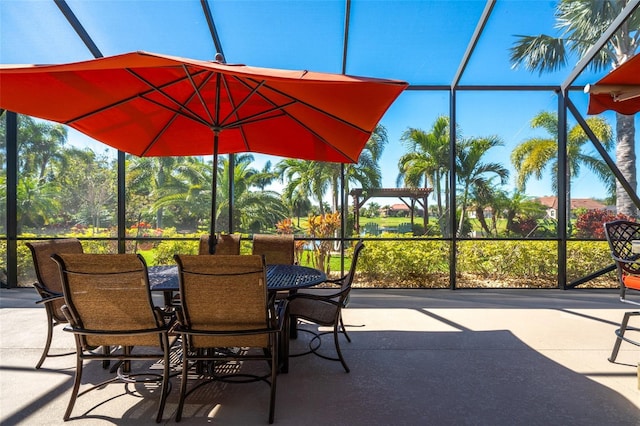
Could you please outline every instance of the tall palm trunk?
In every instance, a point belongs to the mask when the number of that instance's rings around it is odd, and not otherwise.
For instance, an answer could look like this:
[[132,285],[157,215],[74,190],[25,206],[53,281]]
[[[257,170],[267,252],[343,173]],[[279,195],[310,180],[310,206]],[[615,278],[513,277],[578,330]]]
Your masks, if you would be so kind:
[[[636,167],[635,140],[635,124],[633,115],[623,115],[616,112],[616,131],[617,135],[616,162],[620,171],[632,188],[637,189]],[[616,185],[616,204],[617,212],[633,217],[637,217],[638,211],[632,200],[619,182]]]

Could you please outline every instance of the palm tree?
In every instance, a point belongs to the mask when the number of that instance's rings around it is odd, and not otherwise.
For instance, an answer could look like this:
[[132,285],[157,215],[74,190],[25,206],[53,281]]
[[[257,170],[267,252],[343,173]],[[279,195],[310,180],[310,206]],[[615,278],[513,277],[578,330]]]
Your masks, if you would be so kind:
[[[620,13],[627,4],[628,0],[620,1],[561,0],[558,4],[556,14],[556,27],[563,31],[559,38],[543,34],[535,36],[519,35],[511,50],[511,61],[514,66],[524,66],[527,70],[541,73],[560,69],[568,63],[568,54],[577,54],[580,58],[589,50]],[[620,28],[591,62],[591,69],[601,70],[608,66],[615,68],[634,55],[638,48],[640,37],[640,14],[634,13]],[[616,160],[618,168],[635,191],[637,185],[635,165],[635,131],[634,116],[628,116],[616,113],[617,135]],[[636,217],[637,208],[622,186],[618,182],[616,192],[616,205],[618,213]]]
[[[439,116],[428,133],[420,129],[410,128],[406,130],[402,137],[408,152],[402,156],[398,163],[399,172],[396,182],[397,186],[416,187],[432,187],[436,198],[437,209],[439,218],[443,217],[448,208],[448,186],[447,182],[450,170],[449,164],[449,117]],[[444,198],[442,189],[444,184]]]
[[[558,148],[557,132],[558,118],[556,113],[546,112],[541,112],[532,119],[530,127],[544,129],[549,134],[548,138],[535,137],[526,140],[514,148],[511,155],[511,160],[517,172],[517,188],[521,191],[525,191],[526,183],[531,176],[541,179],[547,166],[551,165],[553,171],[552,178],[552,186],[557,195],[558,187],[557,171],[558,167],[558,160],[557,156]],[[602,159],[589,155],[583,152],[584,145],[590,143],[588,138],[581,126],[575,126],[568,131],[567,143],[568,171],[569,178],[576,177],[583,165],[591,170],[610,190],[615,187],[614,176],[606,164]],[[589,117],[587,122],[596,135],[602,141],[604,148],[609,149],[613,148],[612,130],[606,121],[599,117]]]
[[319,214],[323,215],[325,211],[323,200],[325,194],[328,188],[333,174],[328,163],[291,159],[284,159],[276,165],[276,171],[280,177],[281,181],[286,183],[283,193],[283,197],[289,198],[293,198],[293,194],[297,192],[299,197],[314,197],[318,202],[319,210]]
[[[157,228],[164,228],[165,207],[171,207],[171,203],[157,201],[162,199],[166,201],[174,195],[183,198],[180,194],[186,194],[190,187],[192,191],[195,186],[201,187],[203,192],[210,192],[210,167],[206,167],[201,159],[194,157],[131,157],[127,164],[127,186],[132,194],[140,194],[156,200],[156,204],[149,207],[155,211],[155,219]],[[201,205],[207,203],[195,203]],[[190,198],[195,201],[195,197]]]
[[[473,187],[471,189],[469,193],[469,204],[474,208],[477,219],[486,235],[489,236],[492,234],[492,230],[487,223],[485,215],[485,208],[494,206],[496,198],[499,194],[499,190],[495,188],[492,182],[493,178],[484,181],[480,181]],[[493,210],[492,218],[495,218],[497,211]]]
[[482,157],[492,148],[504,145],[496,135],[491,137],[477,138],[472,138],[464,140],[457,146],[457,155],[456,174],[458,182],[462,184],[460,197],[461,201],[460,204],[461,212],[457,232],[457,236],[461,235],[466,214],[470,190],[474,187],[488,185],[489,180],[494,176],[498,176],[502,185],[506,184],[509,176],[509,171],[501,164],[492,162],[488,163],[482,162]]
[[[385,126],[377,125],[368,141],[365,145],[356,164],[344,164],[345,174],[344,191],[347,195],[350,191],[350,183],[358,184],[364,189],[381,187],[382,183],[382,173],[379,163],[385,147],[388,142],[388,137]],[[339,191],[338,181],[336,179],[332,184],[332,189],[334,194],[334,211],[337,211],[337,202]],[[348,201],[345,207],[345,211],[348,211]],[[339,176],[339,173],[333,176]]]
[[259,188],[261,190],[263,190],[275,180],[278,176],[276,172],[272,168],[271,161],[267,161],[264,166],[263,169],[253,174],[252,178],[252,184]]
[[517,218],[522,217],[529,217],[536,218],[543,216],[546,208],[541,204],[517,189],[510,195],[503,191],[498,197],[497,202],[497,211],[500,211],[505,217],[507,222],[505,228],[508,235],[514,228],[514,224]]
[[[279,194],[273,191],[264,190],[260,182],[256,183],[256,177],[263,173],[251,167],[254,157],[250,154],[237,154],[235,157],[233,173],[233,211],[234,223],[231,230],[240,230],[244,232],[260,232],[266,229],[274,228],[277,222],[287,217],[287,208],[282,202]],[[218,197],[217,225],[222,229],[228,226],[229,198],[227,194]],[[229,170],[230,164],[227,157],[219,163],[222,167],[219,175],[218,186],[224,188],[229,188]]]

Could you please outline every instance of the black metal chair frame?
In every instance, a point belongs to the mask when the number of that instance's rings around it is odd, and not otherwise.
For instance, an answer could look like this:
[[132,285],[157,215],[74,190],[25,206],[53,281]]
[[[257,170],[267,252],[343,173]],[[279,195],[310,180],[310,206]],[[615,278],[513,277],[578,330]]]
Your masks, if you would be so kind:
[[[350,370],[342,353],[339,341],[339,335],[343,334],[349,343],[351,339],[346,330],[342,316],[342,309],[347,306],[352,283],[356,273],[357,263],[361,250],[365,248],[362,240],[359,240],[355,247],[351,265],[348,273],[337,279],[327,279],[325,283],[341,286],[334,293],[328,289],[310,289],[306,291],[295,293],[289,297],[291,317],[291,321],[296,321],[301,319],[324,326],[332,326],[334,330],[323,332],[315,332],[311,330],[303,329],[298,329],[298,331],[309,333],[313,335],[309,343],[309,350],[299,353],[288,355],[291,357],[296,357],[313,353],[318,356],[325,359],[335,361],[340,361],[345,371],[349,374]],[[317,318],[295,309],[296,304],[296,300],[304,300],[335,307],[335,314],[332,320],[327,322],[321,321]],[[333,334],[336,353],[337,357],[329,356],[319,352],[322,335]]]
[[[625,280],[625,276],[634,275],[640,277],[640,254],[633,252],[632,241],[636,240],[640,241],[640,223],[623,220],[618,220],[610,222],[604,224],[605,234],[611,251],[611,255],[616,265],[618,279],[620,287],[620,301],[624,303],[633,305],[640,306],[640,302],[634,300],[630,300],[627,296],[627,290],[638,290],[626,287]],[[610,362],[615,362],[622,342],[623,341],[640,347],[640,341],[629,338],[626,334],[628,332],[640,332],[640,328],[629,326],[629,321],[631,317],[636,317],[640,316],[640,310],[625,312],[619,328],[615,330],[616,340],[610,357],[608,358]]]

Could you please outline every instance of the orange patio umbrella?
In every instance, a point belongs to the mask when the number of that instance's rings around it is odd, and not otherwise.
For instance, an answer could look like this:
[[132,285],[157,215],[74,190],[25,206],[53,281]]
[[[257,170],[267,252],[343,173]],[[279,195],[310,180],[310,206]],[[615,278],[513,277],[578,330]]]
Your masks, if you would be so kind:
[[587,85],[584,90],[589,96],[588,114],[598,114],[607,110],[612,110],[625,115],[632,115],[640,111],[640,55],[636,55],[605,76],[594,85]]
[[116,149],[139,156],[188,156],[213,155],[214,164],[211,221],[211,234],[215,233],[217,154],[252,152],[308,160],[354,163],[381,117],[408,84],[402,81],[313,72],[270,69],[183,58],[144,52],[133,52],[115,56],[68,64],[52,65],[0,65],[0,108],[68,125]]

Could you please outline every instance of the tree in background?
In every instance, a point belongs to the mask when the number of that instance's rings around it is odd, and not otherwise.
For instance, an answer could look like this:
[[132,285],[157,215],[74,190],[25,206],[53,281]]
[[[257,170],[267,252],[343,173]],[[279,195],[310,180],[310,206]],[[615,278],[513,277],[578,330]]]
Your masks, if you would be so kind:
[[456,163],[456,176],[458,181],[462,186],[460,190],[460,216],[457,231],[458,236],[462,235],[464,221],[466,217],[466,211],[469,199],[469,194],[472,188],[484,186],[488,185],[491,179],[495,176],[499,178],[502,185],[506,184],[509,176],[509,172],[505,167],[498,163],[492,162],[483,162],[483,158],[488,151],[495,147],[503,146],[502,141],[496,136],[491,137],[471,138],[462,140],[457,146]]
[[325,194],[329,187],[333,173],[328,163],[294,159],[284,159],[276,165],[276,173],[280,176],[281,182],[287,182],[283,192],[283,196],[290,197],[297,193],[298,198],[303,197],[314,198],[318,202],[319,214],[323,215],[325,211],[325,206],[323,200]]
[[[401,140],[405,144],[407,152],[399,160],[398,164],[399,172],[396,182],[397,187],[404,187],[415,188],[422,187],[426,188],[431,187],[436,198],[438,217],[441,226],[445,225],[446,221],[442,220],[448,210],[449,192],[448,178],[450,173],[449,158],[449,117],[441,116],[436,119],[429,132],[414,128],[410,128],[405,131]],[[442,235],[446,234],[445,229],[441,229]]]
[[[534,137],[524,141],[514,148],[511,155],[511,161],[517,172],[517,188],[521,191],[525,191],[527,181],[533,176],[537,179],[541,179],[548,166],[552,168],[552,188],[557,196],[558,190],[558,141],[557,134],[558,118],[556,113],[546,112],[541,112],[532,119],[530,127],[545,129],[549,137]],[[570,179],[579,175],[582,166],[587,167],[602,181],[610,192],[615,190],[615,180],[611,171],[601,158],[590,155],[585,152],[585,145],[589,146],[589,140],[582,127],[576,125],[569,130],[567,138],[567,149],[568,167],[567,196],[569,197]],[[586,121],[606,149],[611,149],[613,145],[611,128],[605,120],[599,117],[590,117]]]
[[[351,184],[358,184],[362,189],[379,188],[382,186],[382,171],[379,163],[385,147],[388,142],[388,137],[385,126],[377,125],[368,141],[365,145],[356,164],[344,164],[345,174],[344,193],[349,195]],[[338,198],[341,193],[338,179],[332,180],[332,187],[334,203],[334,211],[338,211]],[[348,211],[348,201],[346,201],[345,211]],[[335,177],[339,178],[339,173]],[[337,169],[340,169],[339,164]]]
[[[549,72],[556,71],[567,65],[570,53],[582,57],[595,43],[629,2],[625,0],[621,1],[561,0],[556,7],[556,26],[561,32],[559,37],[542,34],[535,36],[519,35],[511,50],[511,61],[514,66],[524,66],[528,71]],[[628,19],[594,58],[590,64],[591,69],[597,71],[610,67],[615,69],[634,55],[637,49],[640,36],[640,13],[636,12]],[[629,116],[616,113],[617,127],[616,163],[619,170],[635,191],[637,186],[636,173],[635,130],[634,116]],[[617,182],[616,203],[618,213],[633,216],[637,216],[637,208],[622,186]]]

